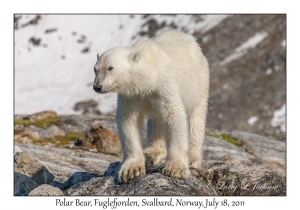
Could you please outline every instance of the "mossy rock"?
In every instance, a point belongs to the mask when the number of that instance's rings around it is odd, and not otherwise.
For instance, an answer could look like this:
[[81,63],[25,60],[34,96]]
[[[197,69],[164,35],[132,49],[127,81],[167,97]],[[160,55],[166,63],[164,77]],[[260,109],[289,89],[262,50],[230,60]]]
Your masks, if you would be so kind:
[[35,126],[43,128],[48,127],[54,124],[56,125],[60,124],[59,123],[60,118],[58,117],[54,117],[56,118],[51,118],[41,119],[33,121],[29,120],[31,119],[24,118],[26,119],[16,120],[14,121],[14,125],[19,124],[26,126],[32,125],[36,125]]
[[45,138],[38,140],[37,139],[33,140],[33,144],[37,144],[41,145],[52,144],[56,146],[57,147],[68,147],[69,149],[68,145],[72,144],[76,138],[82,137],[86,134],[82,133],[70,133],[65,136],[57,136],[53,138]]
[[216,134],[214,134],[206,133],[207,136],[209,136],[221,139],[226,141],[239,147],[243,145],[235,139],[231,138],[228,133]]

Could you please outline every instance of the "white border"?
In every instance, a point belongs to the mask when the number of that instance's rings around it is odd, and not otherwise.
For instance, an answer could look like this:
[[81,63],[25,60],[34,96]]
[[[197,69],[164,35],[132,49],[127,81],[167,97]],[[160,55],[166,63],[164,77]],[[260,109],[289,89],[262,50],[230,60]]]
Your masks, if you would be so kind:
[[[159,0],[143,1],[137,0],[133,1],[127,0],[121,1],[94,1],[67,1],[55,0],[43,2],[34,0],[19,1],[6,1],[2,3],[0,23],[1,27],[1,83],[1,117],[1,131],[5,134],[1,136],[2,149],[1,156],[2,163],[1,172],[1,179],[2,183],[1,196],[1,208],[8,209],[14,209],[18,207],[34,209],[51,209],[55,208],[55,201],[56,197],[13,197],[13,149],[12,145],[13,137],[13,13],[109,13],[204,13],[208,14],[212,13],[216,14],[221,13],[287,13],[287,69],[290,69],[287,73],[287,140],[288,162],[287,197],[227,197],[228,200],[242,200],[246,202],[246,206],[240,209],[282,209],[286,207],[298,206],[298,182],[295,175],[298,175],[298,146],[299,127],[298,122],[300,102],[297,100],[299,96],[299,66],[297,61],[300,57],[296,53],[299,47],[299,15],[296,4],[285,2],[255,0],[249,1],[198,1],[194,0],[176,1],[165,1]],[[189,199],[205,199],[205,197],[192,197]],[[218,201],[226,197],[217,197]],[[75,199],[81,197],[73,197],[69,199]],[[142,199],[140,196],[135,199]]]

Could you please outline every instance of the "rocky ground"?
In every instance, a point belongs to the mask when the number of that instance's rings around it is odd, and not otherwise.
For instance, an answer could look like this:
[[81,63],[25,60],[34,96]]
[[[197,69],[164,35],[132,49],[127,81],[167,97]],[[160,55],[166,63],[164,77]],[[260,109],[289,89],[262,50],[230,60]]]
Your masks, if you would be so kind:
[[116,176],[122,157],[115,121],[113,117],[97,115],[82,115],[58,116],[54,111],[49,111],[26,116],[15,116],[14,195],[143,195],[286,195],[286,177],[285,173],[286,163],[285,143],[257,135],[240,131],[234,131],[222,135],[207,133],[204,143],[204,166],[205,170],[200,173],[193,169],[191,177],[185,180],[166,177],[160,173],[165,163],[156,168],[147,168],[147,174],[125,184],[121,184],[116,181]]

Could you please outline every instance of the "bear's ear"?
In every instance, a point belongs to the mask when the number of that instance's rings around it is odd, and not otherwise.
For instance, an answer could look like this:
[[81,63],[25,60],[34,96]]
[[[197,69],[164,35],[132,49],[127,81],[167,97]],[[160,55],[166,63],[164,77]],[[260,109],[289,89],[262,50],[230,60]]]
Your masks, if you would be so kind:
[[101,53],[98,53],[97,55],[97,59],[99,59],[101,55]]
[[133,52],[129,54],[129,59],[135,61],[133,62],[138,62],[139,61],[141,57],[141,53],[139,52]]

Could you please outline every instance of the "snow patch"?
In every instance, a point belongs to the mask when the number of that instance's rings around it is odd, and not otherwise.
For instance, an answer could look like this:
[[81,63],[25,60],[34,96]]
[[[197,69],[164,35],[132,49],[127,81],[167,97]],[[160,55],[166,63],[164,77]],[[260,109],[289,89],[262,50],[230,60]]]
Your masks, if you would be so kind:
[[268,68],[265,73],[267,74],[265,75],[268,75],[272,73],[272,69],[270,68]]
[[284,40],[281,42],[281,46],[285,48],[286,46],[286,40]]
[[225,90],[230,86],[228,84],[224,84],[223,87],[224,91]]
[[257,116],[253,116],[249,118],[247,122],[248,122],[249,125],[253,125],[258,119],[258,117]]
[[20,15],[19,24],[19,28],[15,30],[14,38],[15,56],[15,114],[29,114],[45,110],[53,110],[60,114],[76,114],[73,107],[78,101],[87,101],[93,99],[99,103],[98,109],[103,113],[108,113],[116,109],[116,104],[117,94],[110,94],[102,95],[95,93],[92,88],[94,77],[93,67],[96,62],[96,55],[116,46],[131,46],[136,40],[143,24],[148,20],[152,18],[159,23],[163,23],[164,21],[168,24],[175,23],[179,29],[186,29],[187,32],[192,34],[198,30],[204,32],[216,26],[229,15],[203,15],[199,16],[189,15],[151,15],[146,18],[142,15],[41,15],[36,24],[30,24],[22,28],[37,16],[35,15]]
[[[77,114],[72,108],[76,102],[93,99],[99,102],[99,110],[103,113],[107,113],[115,110],[117,94],[112,94],[102,95],[95,93],[92,88],[94,77],[93,67],[96,62],[96,55],[118,45],[129,46],[133,44],[132,37],[136,31],[138,31],[143,21],[140,17],[130,18],[130,15],[42,15],[37,25],[29,25],[15,30],[15,114],[28,114],[50,109],[55,111],[60,114]],[[20,25],[24,24],[34,17],[24,15],[20,20]],[[40,46],[35,46],[29,40],[33,37],[40,40]],[[50,33],[46,33],[46,29],[53,29],[54,27],[56,31]]]
[[224,65],[243,56],[243,55],[247,53],[248,49],[254,48],[255,47],[268,35],[266,31],[265,33],[264,31],[262,32],[258,32],[253,36],[251,37],[245,42],[237,48],[235,49],[234,53],[225,58],[224,60],[220,62],[220,65]]
[[279,109],[274,111],[272,121],[271,119],[270,125],[274,127],[278,127],[279,126],[281,131],[284,132],[286,132],[286,127],[285,129],[286,121],[286,117],[285,119],[286,111],[286,104],[285,104]]

